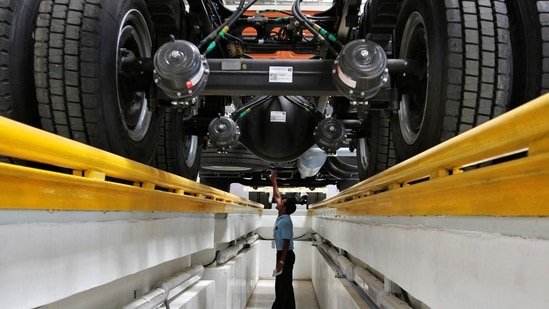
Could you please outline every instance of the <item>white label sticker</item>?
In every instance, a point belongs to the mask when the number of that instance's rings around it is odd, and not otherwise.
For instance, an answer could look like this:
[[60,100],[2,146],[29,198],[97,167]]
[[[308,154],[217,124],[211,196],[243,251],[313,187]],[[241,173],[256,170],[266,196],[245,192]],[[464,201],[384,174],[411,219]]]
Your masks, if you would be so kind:
[[270,118],[270,122],[281,122],[285,123],[286,121],[286,112],[284,111],[271,111]]
[[293,67],[288,67],[270,66],[269,69],[269,82],[272,83],[292,83],[293,81]]
[[337,67],[337,74],[341,81],[347,85],[352,88],[356,88],[356,86],[357,82],[350,77],[345,74]]

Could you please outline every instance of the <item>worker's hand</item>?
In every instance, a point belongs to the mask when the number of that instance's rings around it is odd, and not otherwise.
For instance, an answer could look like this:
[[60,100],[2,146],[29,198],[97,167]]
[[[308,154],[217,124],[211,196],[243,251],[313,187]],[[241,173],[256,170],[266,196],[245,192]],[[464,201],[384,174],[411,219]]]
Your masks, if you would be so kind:
[[276,268],[275,266],[277,273],[278,273],[282,271],[284,265],[282,263],[278,262],[277,261]]
[[277,177],[277,173],[275,169],[274,171],[272,171],[269,177],[271,182],[271,183],[276,182]]

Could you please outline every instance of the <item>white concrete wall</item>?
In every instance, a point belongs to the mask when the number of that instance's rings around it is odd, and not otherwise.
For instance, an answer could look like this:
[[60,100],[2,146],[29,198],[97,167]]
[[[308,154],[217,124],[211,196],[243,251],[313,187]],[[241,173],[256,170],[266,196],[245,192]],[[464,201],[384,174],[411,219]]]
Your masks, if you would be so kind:
[[203,277],[203,280],[211,280],[216,282],[215,294],[214,295],[216,308],[244,308],[259,279],[259,275],[258,260],[260,247],[256,244],[249,249],[244,251],[228,262],[222,265],[205,269]]
[[[205,214],[151,220],[88,222],[34,222],[0,225],[0,239],[2,239],[2,249],[0,253],[0,303],[6,308],[27,308],[41,306],[96,287],[182,257],[214,245],[214,216]],[[118,297],[121,303],[134,299],[132,293]],[[145,283],[143,289],[150,288]]]
[[[193,309],[197,308],[204,309],[215,309],[220,308],[215,305],[215,297],[213,297],[215,294],[215,282],[210,280],[201,280],[192,286],[176,299],[170,302],[170,309]],[[163,305],[161,308],[165,308]]]
[[325,309],[337,308],[354,309],[367,308],[365,303],[357,292],[351,285],[349,281],[344,278],[338,278],[336,273],[315,246],[311,249],[312,259],[312,282],[320,308]]
[[[537,238],[518,235],[503,235],[494,231],[490,232],[481,232],[469,230],[449,229],[411,224],[403,224],[404,218],[396,225],[386,218],[361,218],[315,217],[313,221],[313,229],[338,247],[347,251],[403,288],[411,295],[432,308],[546,308],[549,303],[549,290],[547,286],[549,275],[549,237]],[[509,233],[517,222],[509,218],[505,230]],[[545,226],[549,223],[543,218],[538,218],[537,226]],[[444,226],[444,218],[439,218],[437,224]],[[470,217],[465,221],[477,220]],[[468,223],[468,229],[475,225]],[[317,290],[320,299],[322,292]]]
[[[0,218],[0,236],[2,247],[0,251],[0,303],[3,308],[30,308],[42,306],[49,308],[120,308],[154,288],[157,282],[164,280],[194,263],[192,255],[198,252],[207,252],[216,248],[218,242],[228,242],[246,236],[257,228],[260,222],[259,215],[231,215],[163,213],[136,213],[120,212],[108,213],[86,212],[8,211],[2,211]],[[214,286],[205,285],[189,304],[205,297],[208,301],[212,296],[203,296],[215,290]],[[250,290],[257,280],[257,269],[245,286]],[[200,302],[196,308],[204,308],[209,304]],[[251,258],[248,264],[258,258]]]
[[[213,259],[216,250],[256,230],[265,238],[272,237],[272,226],[276,219],[276,212],[267,210],[261,215],[231,215],[152,213],[124,213],[13,211],[2,211],[0,218],[0,302],[3,308],[31,308],[43,306],[50,308],[119,308],[151,290],[156,283],[196,263],[205,264]],[[500,218],[332,217],[310,217],[305,210],[293,214],[294,236],[307,235],[314,231],[405,289],[409,294],[432,308],[545,308],[549,301],[549,295],[546,283],[549,272],[549,221],[544,218]],[[243,308],[259,277],[269,279],[274,265],[274,251],[269,240],[263,240],[225,265],[215,283],[202,282],[182,297],[185,301],[177,303],[183,308],[207,308],[229,303],[231,308]],[[294,272],[295,280],[312,278],[320,304],[325,308],[345,306],[351,309],[357,302],[344,280],[334,278],[335,274],[324,263],[308,241],[295,241],[297,260]],[[226,298],[212,305],[212,299],[217,299],[222,292]]]
[[[91,212],[3,211],[0,217],[0,237],[3,241],[0,257],[0,303],[7,308],[27,308],[43,306],[50,308],[120,308],[153,289],[157,283],[194,264],[207,264],[213,260],[216,251],[256,231],[267,231],[266,237],[272,237],[272,230],[276,217],[276,210],[266,210],[263,215],[150,213],[109,212],[105,213]],[[211,279],[215,271],[218,280],[213,284],[201,283],[178,299],[177,306],[184,308],[206,308],[223,293],[226,298],[219,301],[222,305],[230,304],[230,308],[244,308],[260,276],[270,279],[275,257],[270,241],[260,241],[245,253],[241,254],[217,270],[206,270],[204,280]],[[307,241],[296,241],[296,254],[298,258],[294,272],[295,278],[308,280],[312,277],[311,264],[311,243]],[[293,216],[295,237],[302,236],[306,239],[310,236],[312,219],[305,210],[298,210]]]
[[257,215],[237,214],[215,214],[215,226],[214,243],[226,243],[242,237],[251,232],[255,231],[260,225],[260,220],[261,216]]

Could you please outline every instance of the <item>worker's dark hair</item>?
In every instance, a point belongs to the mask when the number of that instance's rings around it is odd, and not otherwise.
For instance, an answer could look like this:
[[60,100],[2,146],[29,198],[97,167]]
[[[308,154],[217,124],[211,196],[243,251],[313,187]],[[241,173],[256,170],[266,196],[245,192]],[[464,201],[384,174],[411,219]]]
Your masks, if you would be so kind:
[[289,215],[295,212],[296,208],[296,201],[295,197],[287,197],[284,204],[286,208],[286,214],[290,214]]

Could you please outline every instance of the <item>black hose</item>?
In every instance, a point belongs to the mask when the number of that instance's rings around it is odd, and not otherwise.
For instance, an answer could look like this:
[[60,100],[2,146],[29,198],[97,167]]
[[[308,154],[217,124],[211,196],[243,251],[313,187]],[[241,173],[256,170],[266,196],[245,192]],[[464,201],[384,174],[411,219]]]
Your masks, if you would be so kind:
[[241,0],[238,7],[228,19],[199,43],[198,48],[201,52],[207,44],[208,45],[204,53],[205,55],[212,50],[215,46],[218,40],[225,36],[225,34],[228,30],[242,15],[247,10],[258,0],[253,0],[248,3],[244,5],[245,0]]
[[205,268],[211,265],[215,262],[216,262],[218,255],[220,251],[218,249],[218,252],[217,250],[214,258],[213,261],[205,265],[202,266]]
[[343,44],[337,40],[335,36],[324,29],[317,24],[313,22],[306,16],[305,16],[301,10],[300,5],[301,0],[295,0],[292,8],[292,12],[298,21],[300,22],[320,40],[327,45],[328,49],[336,56],[338,55],[338,51],[329,43],[330,41],[335,43],[340,50],[343,48]]
[[[213,31],[207,36],[199,43],[198,48],[201,51],[203,51],[206,45],[210,44],[218,40],[221,32],[225,27],[229,25],[231,21],[233,16],[238,15],[240,16],[239,11],[235,11],[231,16],[230,18],[226,20],[226,21]],[[204,52],[207,53],[212,49],[208,45],[208,49]]]
[[[252,109],[264,103],[269,101],[273,96],[264,96],[247,104],[246,104],[234,112],[231,118],[236,122],[243,118],[248,114],[249,114]],[[308,102],[302,102],[295,99],[295,96],[285,96],[288,100],[290,102],[302,108],[308,112],[315,112],[315,105]]]
[[251,110],[253,108],[266,102],[271,99],[272,96],[263,96],[265,97],[261,97],[257,100],[253,100],[253,101],[247,104],[246,104],[234,112],[232,117],[234,121],[237,121],[242,118],[246,116]]

